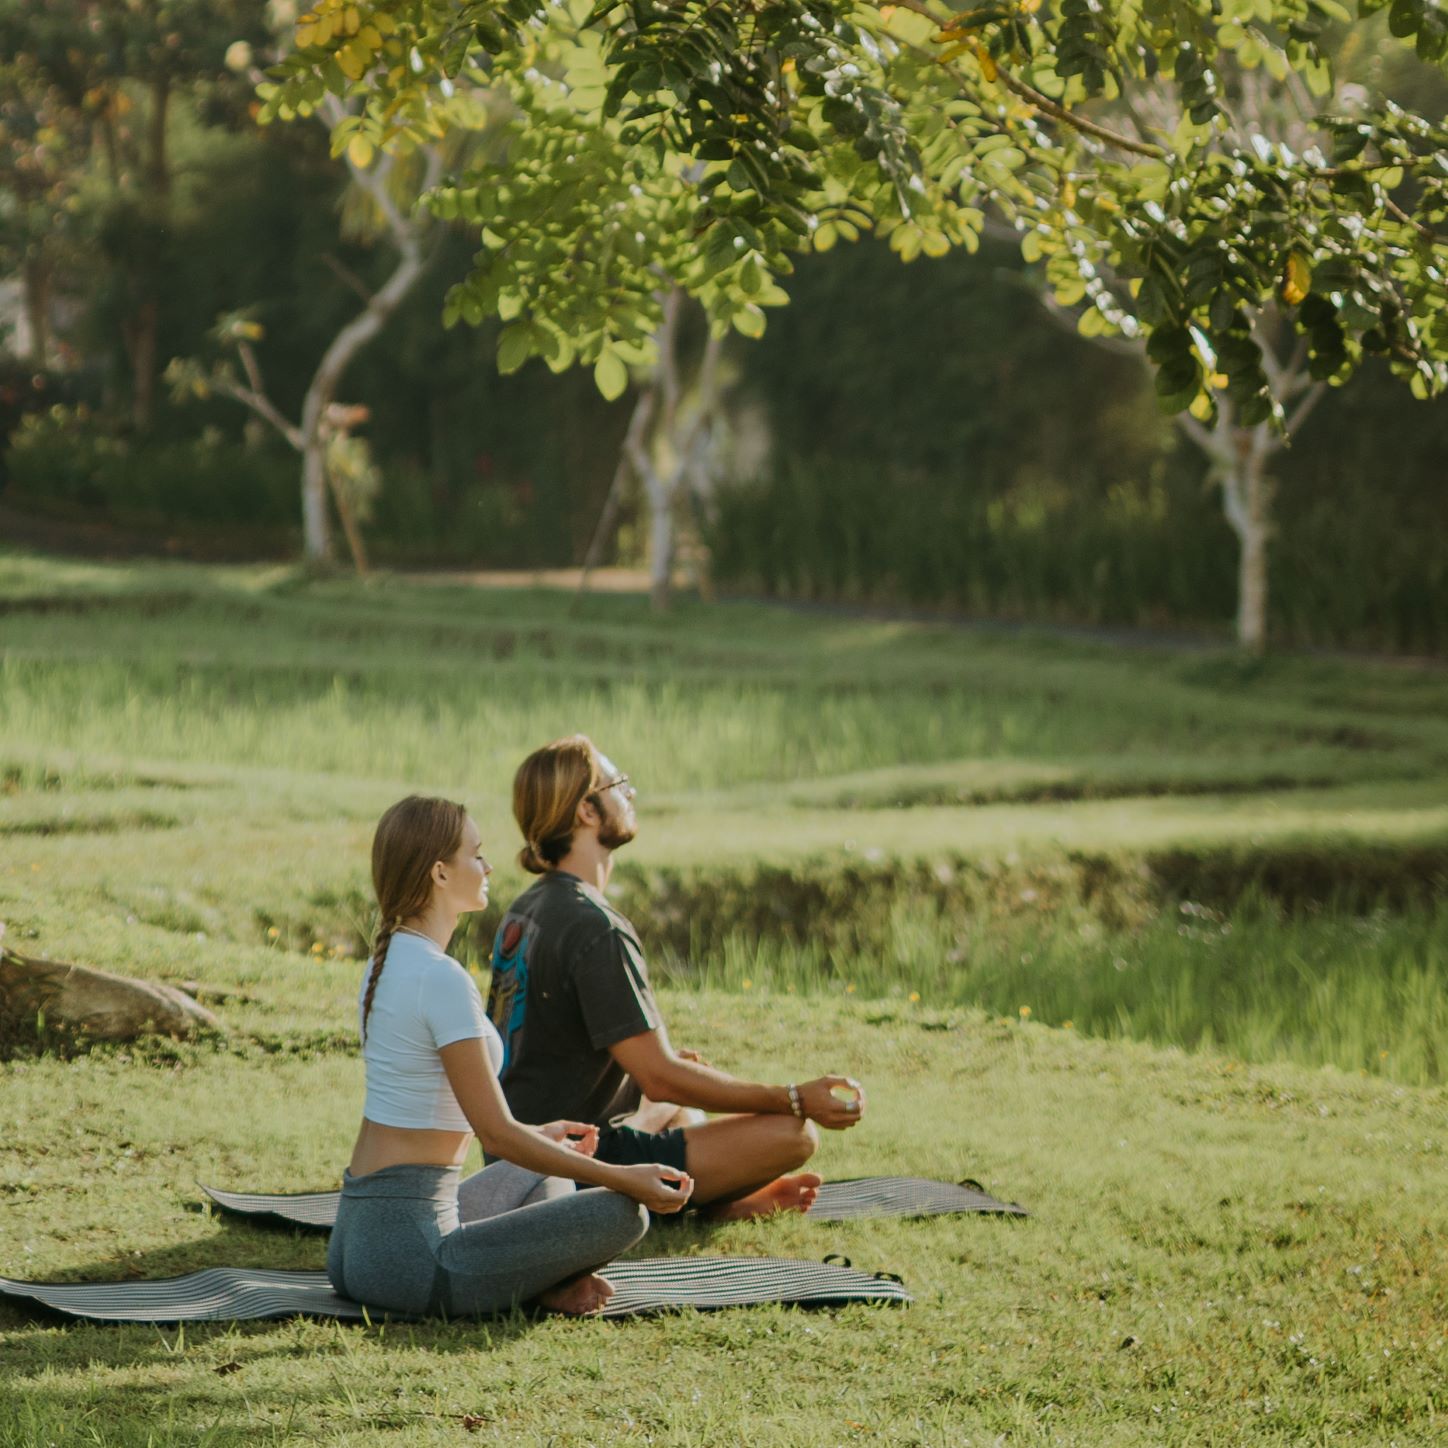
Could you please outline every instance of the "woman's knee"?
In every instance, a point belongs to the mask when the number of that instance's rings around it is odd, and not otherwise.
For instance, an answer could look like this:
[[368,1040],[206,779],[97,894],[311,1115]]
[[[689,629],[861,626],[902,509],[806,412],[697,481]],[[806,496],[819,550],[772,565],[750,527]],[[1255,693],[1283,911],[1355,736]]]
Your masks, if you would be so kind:
[[595,1198],[594,1204],[601,1217],[600,1232],[606,1232],[614,1245],[609,1249],[613,1254],[622,1251],[638,1242],[646,1233],[650,1224],[650,1216],[646,1207],[621,1194],[610,1191],[579,1193],[579,1199]]

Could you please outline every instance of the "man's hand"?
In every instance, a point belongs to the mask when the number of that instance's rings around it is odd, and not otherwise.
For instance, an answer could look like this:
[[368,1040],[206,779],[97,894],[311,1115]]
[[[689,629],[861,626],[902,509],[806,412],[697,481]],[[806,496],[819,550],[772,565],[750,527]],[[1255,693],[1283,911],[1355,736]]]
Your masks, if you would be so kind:
[[829,1130],[844,1130],[856,1125],[863,1116],[865,1108],[865,1093],[859,1082],[853,1078],[836,1075],[829,1075],[801,1084],[798,1088],[801,1104],[806,1118]]
[[562,1144],[585,1156],[593,1156],[597,1148],[599,1133],[597,1125],[567,1120],[559,1120],[542,1125],[536,1129],[550,1141]]

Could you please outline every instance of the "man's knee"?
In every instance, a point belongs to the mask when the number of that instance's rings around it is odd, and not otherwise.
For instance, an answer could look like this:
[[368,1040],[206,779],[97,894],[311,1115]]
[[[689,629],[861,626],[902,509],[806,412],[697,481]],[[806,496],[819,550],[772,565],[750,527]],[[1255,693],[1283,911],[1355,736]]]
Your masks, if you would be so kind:
[[792,1156],[791,1166],[801,1166],[810,1159],[818,1148],[820,1140],[818,1128],[812,1121],[792,1118],[780,1118],[786,1125],[785,1143]]

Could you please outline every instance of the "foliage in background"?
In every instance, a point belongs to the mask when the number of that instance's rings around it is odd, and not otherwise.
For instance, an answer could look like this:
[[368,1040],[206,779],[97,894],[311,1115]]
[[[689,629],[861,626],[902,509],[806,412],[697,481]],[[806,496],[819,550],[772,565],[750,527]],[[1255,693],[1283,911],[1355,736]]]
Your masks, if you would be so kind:
[[[882,249],[861,245],[801,266],[792,303],[750,355],[748,382],[774,439],[773,463],[757,477],[736,479],[717,492],[709,537],[720,586],[793,598],[948,608],[993,616],[1215,628],[1233,612],[1235,544],[1202,475],[1200,458],[1154,415],[1145,373],[1134,359],[1100,352],[1047,319],[1020,268],[1000,247],[900,268]],[[1279,459],[1272,626],[1279,640],[1438,652],[1448,643],[1448,496],[1441,487],[1441,458],[1448,454],[1448,404],[1413,402],[1370,366],[1327,404]],[[1387,467],[1382,445],[1397,438]]]
[[[1381,353],[1421,397],[1448,383],[1448,322],[1439,306],[1447,248],[1435,230],[1448,216],[1447,134],[1438,122],[1364,91],[1324,122],[1335,139],[1331,162],[1315,144],[1301,154],[1238,131],[1219,74],[1233,65],[1299,74],[1313,97],[1333,94],[1330,28],[1368,25],[1376,0],[1354,17],[1334,0],[1199,0],[1174,8],[982,6],[960,12],[922,0],[886,5],[841,0],[765,0],[743,12],[729,4],[474,2],[320,0],[298,20],[295,52],[275,69],[266,115],[309,114],[329,93],[361,102],[335,142],[408,149],[445,122],[431,100],[444,77],[478,78],[509,92],[521,115],[506,168],[484,167],[439,192],[434,204],[477,225],[484,245],[474,276],[453,293],[451,317],[501,316],[500,365],[590,363],[605,394],[621,392],[628,360],[651,361],[663,294],[677,287],[701,299],[717,331],[762,332],[765,303],[785,300],[776,284],[827,223],[889,235],[903,257],[977,244],[988,204],[1062,262],[1056,288],[1093,301],[1092,323],[1145,339],[1163,407],[1213,420],[1220,392],[1245,426],[1281,417],[1281,404],[1251,329],[1262,310],[1286,305],[1320,379],[1346,380],[1366,353]],[[1427,0],[1397,0],[1389,28],[1433,66],[1448,56],[1448,23]],[[1162,68],[1175,77],[1169,112],[1128,135],[1091,117],[1092,102],[1163,100]],[[1114,300],[1107,274],[1132,290],[1134,316]]]
[[184,234],[197,196],[186,180],[192,158],[182,136],[220,138],[247,108],[247,96],[225,64],[229,47],[263,38],[260,9],[241,0],[48,0],[45,5],[3,0],[0,7],[0,108],[5,128],[0,143],[25,181],[23,204],[9,219],[28,264],[23,273],[30,311],[52,296],[86,293],[97,328],[93,341],[133,428],[145,432],[154,420],[159,371],[166,359],[164,313],[187,261]]
[[257,530],[258,523],[295,513],[294,468],[278,448],[239,449],[218,427],[203,428],[198,436],[143,441],[113,434],[84,407],[59,407],[24,418],[15,432],[7,457],[11,497],[24,498],[33,510],[64,518],[82,512],[126,525],[173,529],[179,524]]
[[[1125,361],[1086,352],[1042,322],[1002,249],[901,267],[864,249],[840,246],[801,265],[766,337],[737,354],[747,384],[765,401],[774,457],[762,480],[736,475],[714,526],[722,583],[801,596],[963,607],[1024,617],[1163,623],[1215,622],[1231,611],[1230,544],[1187,457],[1167,451],[1141,378]],[[626,425],[576,373],[497,375],[491,356],[509,322],[437,331],[450,280],[466,270],[470,220],[460,212],[416,298],[389,323],[385,346],[354,364],[348,390],[372,412],[367,432],[384,475],[370,541],[380,560],[534,567],[582,559],[612,476]],[[305,389],[309,363],[356,307],[351,285],[378,286],[379,260],[332,221],[342,179],[315,126],[273,127],[260,138],[247,129],[230,87],[199,66],[168,104],[168,282],[156,302],[159,356],[197,354],[214,317],[247,297],[271,339],[265,369],[279,405],[294,411]],[[1399,405],[1369,367],[1362,384],[1334,392],[1281,462],[1274,626],[1280,638],[1429,650],[1443,648],[1442,408]],[[91,409],[52,420],[11,447],[8,501],[30,511],[104,518],[177,537],[246,518],[256,548],[284,554],[294,547],[295,523],[275,484],[279,455],[218,403],[183,414],[158,397],[148,432],[137,436],[116,343],[126,318],[126,256],[99,252],[61,338],[74,364],[52,390]],[[84,192],[62,134],[10,157],[16,167],[55,163],[56,205]],[[104,94],[127,98],[126,144],[137,143],[148,108],[140,63]],[[10,72],[11,119],[41,116],[31,73]],[[624,498],[616,532],[625,561],[641,561],[635,499]],[[27,374],[0,382],[0,406],[42,397]],[[843,212],[816,231],[817,248],[857,233]],[[1427,81],[1403,99],[1429,109],[1442,79],[1426,69]],[[1393,437],[1392,467],[1383,467],[1380,438]]]

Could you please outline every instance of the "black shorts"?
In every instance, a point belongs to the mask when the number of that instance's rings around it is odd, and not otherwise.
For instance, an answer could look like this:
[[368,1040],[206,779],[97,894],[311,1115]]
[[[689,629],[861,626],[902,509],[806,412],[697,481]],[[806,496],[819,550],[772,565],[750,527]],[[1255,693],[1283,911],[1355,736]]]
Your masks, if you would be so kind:
[[626,1126],[602,1126],[599,1131],[596,1159],[616,1165],[661,1164],[683,1171],[687,1171],[685,1132],[684,1128],[670,1128],[658,1133],[648,1133]]

